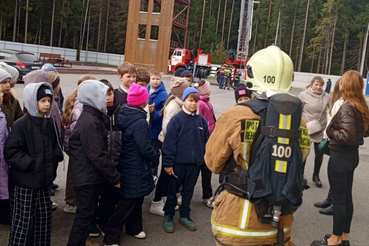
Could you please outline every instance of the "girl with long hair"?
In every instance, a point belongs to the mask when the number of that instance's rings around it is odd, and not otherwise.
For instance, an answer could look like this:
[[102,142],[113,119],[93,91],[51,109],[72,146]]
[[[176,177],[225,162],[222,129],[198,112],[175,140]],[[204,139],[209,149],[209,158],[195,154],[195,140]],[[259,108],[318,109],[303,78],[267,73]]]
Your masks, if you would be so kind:
[[[337,245],[349,246],[349,236],[353,214],[352,188],[353,184],[354,172],[359,163],[359,142],[368,129],[369,121],[369,110],[363,95],[363,88],[364,84],[362,76],[356,71],[350,70],[343,75],[339,85],[342,98],[344,102],[335,115],[328,126],[326,132],[330,140],[329,148],[330,150],[330,158],[328,164],[328,175],[333,206],[333,233],[324,237],[321,241],[314,241],[312,245],[316,246]],[[334,106],[341,101],[337,100]]]

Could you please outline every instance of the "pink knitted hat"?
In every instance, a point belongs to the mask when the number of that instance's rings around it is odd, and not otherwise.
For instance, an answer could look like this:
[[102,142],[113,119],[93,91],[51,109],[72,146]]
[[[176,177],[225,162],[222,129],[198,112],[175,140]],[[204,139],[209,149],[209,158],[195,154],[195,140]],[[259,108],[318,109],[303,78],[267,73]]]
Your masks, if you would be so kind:
[[205,95],[209,93],[210,91],[210,83],[208,81],[204,81],[206,82],[201,86],[197,87],[198,92],[199,90],[200,95]]
[[128,93],[127,99],[127,103],[131,105],[136,106],[146,103],[148,100],[149,96],[148,92],[146,88],[141,86],[134,83],[130,86]]

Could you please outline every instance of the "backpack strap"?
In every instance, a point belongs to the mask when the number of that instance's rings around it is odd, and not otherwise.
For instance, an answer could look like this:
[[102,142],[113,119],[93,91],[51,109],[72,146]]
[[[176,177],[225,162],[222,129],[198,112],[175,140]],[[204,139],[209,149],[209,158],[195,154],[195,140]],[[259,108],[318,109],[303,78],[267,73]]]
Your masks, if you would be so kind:
[[302,131],[301,129],[297,130],[291,130],[281,129],[271,126],[263,126],[261,129],[261,134],[271,137],[278,137],[287,138],[296,139],[300,140],[302,137]]

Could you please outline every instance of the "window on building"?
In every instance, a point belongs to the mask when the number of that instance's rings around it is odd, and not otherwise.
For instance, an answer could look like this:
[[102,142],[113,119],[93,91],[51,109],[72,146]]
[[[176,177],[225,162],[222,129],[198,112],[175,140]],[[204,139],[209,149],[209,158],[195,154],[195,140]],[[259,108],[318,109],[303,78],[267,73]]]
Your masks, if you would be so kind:
[[149,0],[140,0],[141,2],[140,11],[143,12],[148,12],[148,8]]
[[158,40],[159,30],[159,26],[151,26],[151,30],[150,37],[151,40]]
[[146,39],[146,34],[147,26],[142,24],[139,24],[138,37],[140,39]]

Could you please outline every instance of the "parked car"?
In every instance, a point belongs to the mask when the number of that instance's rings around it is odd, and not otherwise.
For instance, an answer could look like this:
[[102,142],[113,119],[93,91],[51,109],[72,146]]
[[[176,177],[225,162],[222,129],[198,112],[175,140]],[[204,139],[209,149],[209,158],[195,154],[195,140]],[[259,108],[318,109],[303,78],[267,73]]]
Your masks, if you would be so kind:
[[41,68],[43,64],[37,58],[33,53],[23,51],[7,49],[3,49],[5,50],[0,50],[0,61],[2,61],[18,69],[19,72],[19,76],[18,81],[23,81],[23,76],[32,71],[33,70],[41,69]]

